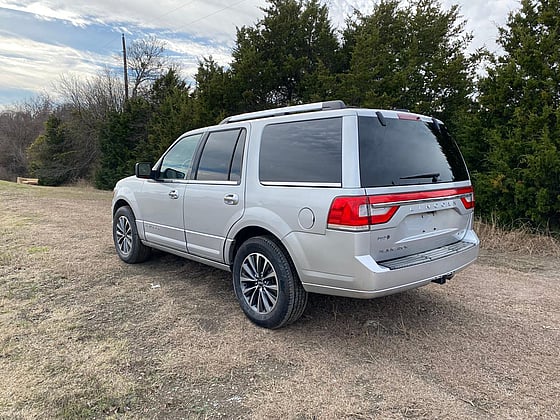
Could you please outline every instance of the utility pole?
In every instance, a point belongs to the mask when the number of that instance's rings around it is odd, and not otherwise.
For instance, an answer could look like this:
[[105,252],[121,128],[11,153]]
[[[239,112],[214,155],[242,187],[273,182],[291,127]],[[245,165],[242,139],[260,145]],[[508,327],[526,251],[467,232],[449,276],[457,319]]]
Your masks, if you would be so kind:
[[128,79],[127,64],[126,45],[125,36],[123,32],[122,37],[123,58],[124,74],[125,95],[125,100],[129,100],[128,91]]

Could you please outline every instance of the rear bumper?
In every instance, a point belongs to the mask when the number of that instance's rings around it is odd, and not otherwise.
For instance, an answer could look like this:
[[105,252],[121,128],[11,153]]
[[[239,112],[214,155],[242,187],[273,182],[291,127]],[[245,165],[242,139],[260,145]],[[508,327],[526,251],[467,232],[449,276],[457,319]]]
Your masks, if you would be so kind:
[[377,263],[370,255],[354,256],[351,264],[346,265],[346,269],[352,267],[351,275],[340,275],[324,272],[301,270],[300,277],[305,289],[309,292],[366,299],[388,295],[423,286],[436,279],[454,274],[463,269],[475,261],[479,252],[479,242],[474,232],[470,231],[465,240],[440,248],[400,259]]

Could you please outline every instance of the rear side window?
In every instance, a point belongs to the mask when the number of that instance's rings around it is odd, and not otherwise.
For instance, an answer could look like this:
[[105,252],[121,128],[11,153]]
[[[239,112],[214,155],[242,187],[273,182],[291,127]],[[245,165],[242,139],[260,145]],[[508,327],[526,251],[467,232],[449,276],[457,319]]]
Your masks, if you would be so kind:
[[370,117],[360,116],[358,120],[361,187],[372,187],[465,181],[469,179],[468,171],[458,148],[443,125],[437,126],[430,122],[384,118],[386,125],[382,125],[377,117]]
[[260,151],[259,176],[262,184],[300,184],[304,183],[321,184],[328,186],[341,186],[342,172],[342,117],[334,118],[274,124],[265,127],[263,131]]
[[205,142],[198,165],[195,179],[202,181],[228,181],[239,182],[241,178],[241,169],[243,152],[245,140],[245,130],[236,129],[234,130],[211,132]]

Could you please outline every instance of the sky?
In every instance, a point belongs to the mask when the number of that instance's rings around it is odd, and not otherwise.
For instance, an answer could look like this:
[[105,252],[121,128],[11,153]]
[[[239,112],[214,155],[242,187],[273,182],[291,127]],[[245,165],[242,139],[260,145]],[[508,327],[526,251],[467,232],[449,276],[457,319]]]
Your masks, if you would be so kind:
[[[55,85],[61,76],[90,77],[108,67],[117,69],[121,66],[122,54],[121,34],[125,34],[128,44],[137,39],[152,35],[164,41],[168,52],[183,68],[185,79],[192,80],[200,58],[211,56],[221,65],[229,64],[237,27],[254,25],[264,14],[259,8],[267,6],[264,0],[32,0],[0,0],[0,108],[6,108],[45,92],[52,94]],[[509,12],[519,8],[518,0],[440,0],[445,9],[458,3],[463,17],[467,22],[466,30],[474,34],[471,50],[484,46],[496,52],[497,27],[505,24]],[[335,27],[342,28],[346,17],[356,8],[364,14],[371,12],[373,0],[319,0],[328,6],[331,20]]]

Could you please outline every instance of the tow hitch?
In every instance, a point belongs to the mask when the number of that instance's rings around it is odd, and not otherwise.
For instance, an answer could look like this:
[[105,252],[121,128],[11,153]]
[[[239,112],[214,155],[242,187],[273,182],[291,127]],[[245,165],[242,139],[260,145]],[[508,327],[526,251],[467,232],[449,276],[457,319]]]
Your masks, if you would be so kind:
[[435,279],[431,281],[433,282],[442,285],[446,283],[446,281],[451,279],[454,275],[455,274],[451,273]]

